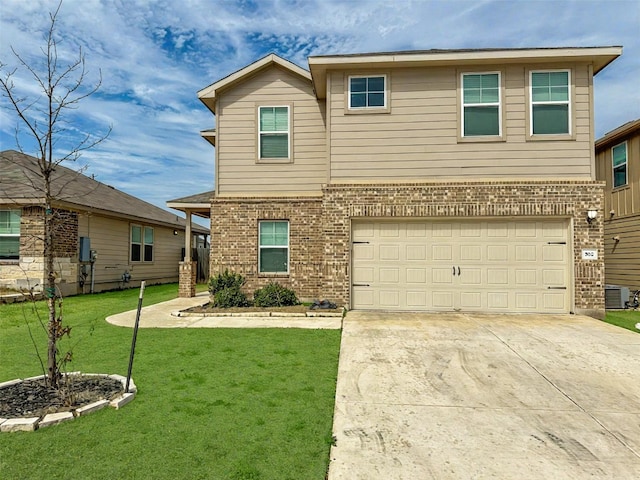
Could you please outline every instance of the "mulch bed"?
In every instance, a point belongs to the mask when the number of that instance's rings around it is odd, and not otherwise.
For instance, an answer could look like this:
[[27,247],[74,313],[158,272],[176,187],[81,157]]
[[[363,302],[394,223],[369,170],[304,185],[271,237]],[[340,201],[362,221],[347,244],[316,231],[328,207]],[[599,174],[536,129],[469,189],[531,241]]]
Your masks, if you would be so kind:
[[303,305],[299,305],[283,307],[240,307],[224,308],[214,307],[209,303],[202,306],[194,307],[184,310],[184,311],[192,313],[223,313],[227,312],[232,313],[270,312],[304,313],[310,310],[308,306]]
[[47,387],[43,379],[29,380],[5,387],[0,389],[0,418],[40,417],[50,413],[71,411],[99,400],[111,400],[122,394],[124,390],[122,382],[116,379],[105,377],[75,375],[61,380],[61,386],[59,390]]

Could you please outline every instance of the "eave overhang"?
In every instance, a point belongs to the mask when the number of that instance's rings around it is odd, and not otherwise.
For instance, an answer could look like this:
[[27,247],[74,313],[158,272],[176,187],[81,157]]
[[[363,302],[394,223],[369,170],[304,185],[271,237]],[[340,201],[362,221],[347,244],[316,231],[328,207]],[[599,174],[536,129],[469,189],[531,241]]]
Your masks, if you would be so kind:
[[198,97],[209,109],[212,113],[216,114],[215,107],[216,99],[220,92],[237,84],[249,77],[254,75],[260,71],[271,66],[276,65],[304,78],[311,82],[311,76],[310,72],[274,54],[270,54],[253,63],[198,91]]
[[622,142],[626,138],[627,138],[632,134],[640,130],[640,118],[626,123],[606,134],[595,142],[595,148],[596,152],[600,151],[608,147]]
[[313,56],[308,58],[314,89],[318,99],[326,98],[326,80],[327,72],[332,70],[369,69],[383,69],[407,67],[429,67],[457,65],[465,66],[526,63],[530,64],[543,63],[548,64],[553,63],[584,62],[593,64],[594,76],[622,54],[622,46],[602,47],[533,48],[497,49],[439,50],[362,54],[326,56]]

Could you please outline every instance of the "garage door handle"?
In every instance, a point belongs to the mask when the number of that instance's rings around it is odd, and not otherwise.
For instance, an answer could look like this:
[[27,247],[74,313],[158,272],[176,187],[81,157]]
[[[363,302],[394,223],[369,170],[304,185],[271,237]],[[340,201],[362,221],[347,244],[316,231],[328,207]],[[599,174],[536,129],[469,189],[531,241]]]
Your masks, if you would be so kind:
[[356,287],[370,287],[370,285],[368,284],[354,284],[351,286]]
[[566,287],[553,287],[549,286],[546,288],[551,289],[556,289],[565,290],[568,288]]
[[458,267],[458,276],[460,276],[461,270],[460,272],[460,267]]
[[[456,276],[456,268],[455,266],[451,267],[453,268],[453,273],[452,271],[453,276]],[[458,267],[457,270],[457,275],[460,276],[460,267]]]

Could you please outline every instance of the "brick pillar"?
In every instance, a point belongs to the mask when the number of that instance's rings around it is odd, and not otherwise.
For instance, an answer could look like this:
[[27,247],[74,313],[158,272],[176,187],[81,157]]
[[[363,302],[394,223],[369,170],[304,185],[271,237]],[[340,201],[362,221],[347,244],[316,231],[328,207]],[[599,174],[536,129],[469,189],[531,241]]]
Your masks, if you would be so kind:
[[179,298],[189,298],[195,296],[196,278],[197,269],[196,262],[179,262]]

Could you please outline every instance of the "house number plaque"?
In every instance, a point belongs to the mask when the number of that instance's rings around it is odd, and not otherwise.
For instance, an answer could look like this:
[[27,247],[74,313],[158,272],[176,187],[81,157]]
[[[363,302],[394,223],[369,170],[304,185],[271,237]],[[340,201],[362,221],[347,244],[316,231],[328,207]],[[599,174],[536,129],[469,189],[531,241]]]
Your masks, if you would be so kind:
[[597,260],[598,258],[598,251],[595,249],[583,249],[582,252],[582,259],[585,260]]

